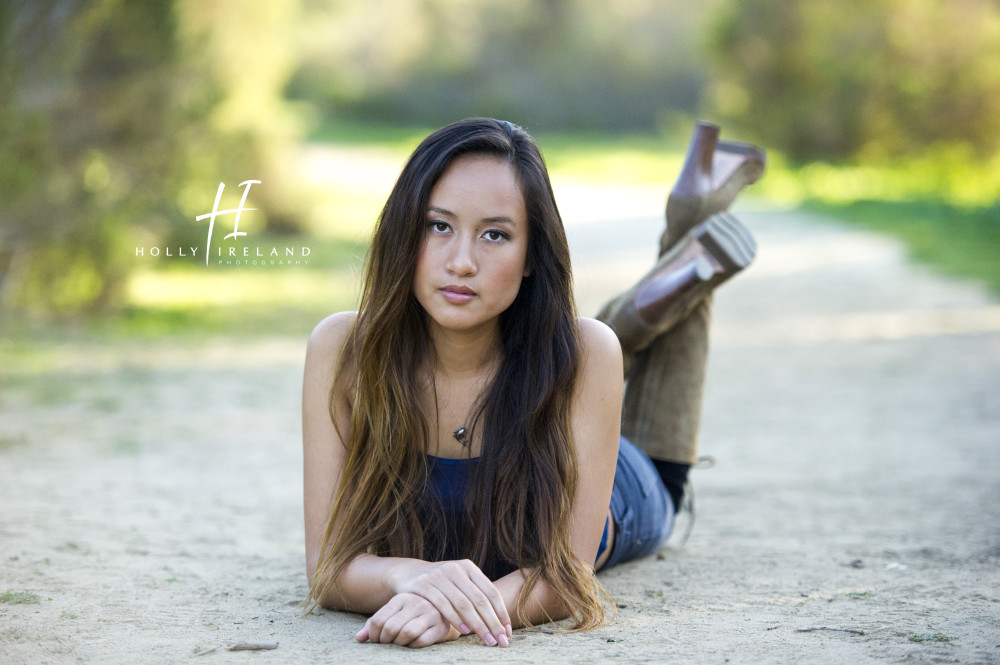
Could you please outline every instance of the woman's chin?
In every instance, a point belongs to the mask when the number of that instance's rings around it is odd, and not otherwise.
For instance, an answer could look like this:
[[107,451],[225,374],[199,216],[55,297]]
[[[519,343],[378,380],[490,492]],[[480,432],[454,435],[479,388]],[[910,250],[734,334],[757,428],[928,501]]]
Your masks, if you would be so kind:
[[431,313],[430,319],[438,328],[452,332],[469,332],[496,325],[498,317],[490,317],[478,316],[471,312],[458,312]]

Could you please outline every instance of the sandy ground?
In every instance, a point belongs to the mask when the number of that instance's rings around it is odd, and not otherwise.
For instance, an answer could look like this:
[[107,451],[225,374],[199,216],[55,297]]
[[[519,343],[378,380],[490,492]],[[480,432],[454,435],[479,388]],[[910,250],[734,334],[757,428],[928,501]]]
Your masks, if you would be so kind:
[[[1,663],[263,663],[655,662],[729,663],[1000,662],[1000,306],[975,285],[945,280],[909,263],[893,241],[794,213],[743,209],[741,213],[762,247],[754,267],[719,292],[701,450],[719,459],[715,469],[695,472],[698,523],[684,548],[673,541],[656,556],[603,573],[600,578],[620,606],[617,620],[589,633],[566,635],[520,630],[507,650],[485,648],[468,639],[420,651],[352,642],[363,617],[326,611],[302,618],[299,603],[305,595],[300,494],[299,388],[305,339],[221,340],[198,346],[142,345],[56,349],[56,361],[34,375],[0,370],[0,648]],[[651,259],[658,223],[648,215],[599,225],[582,214],[570,226],[582,311],[594,312],[601,299],[643,272]],[[228,652],[238,642],[274,642],[278,648],[263,652]]]

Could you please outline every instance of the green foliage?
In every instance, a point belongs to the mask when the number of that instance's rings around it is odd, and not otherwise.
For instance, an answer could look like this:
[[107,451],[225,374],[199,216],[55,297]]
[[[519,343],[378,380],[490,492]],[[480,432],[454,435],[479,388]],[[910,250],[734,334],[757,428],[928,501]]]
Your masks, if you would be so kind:
[[107,2],[78,6],[56,1],[23,6],[4,14],[2,70],[9,87],[1,109],[0,149],[19,158],[4,167],[0,193],[4,202],[0,278],[7,305],[68,311],[102,309],[115,299],[124,271],[124,258],[114,254],[118,234],[127,223],[164,210],[167,204],[154,205],[157,174],[171,171],[174,156],[160,132],[167,121],[167,73],[163,64],[172,58],[170,11],[162,6]]
[[[193,218],[209,211],[219,182],[238,201],[240,181],[258,179],[247,205],[261,211],[246,221],[248,231],[272,234],[312,231],[354,238],[376,217],[385,168],[373,174],[352,161],[359,146],[374,143],[402,156],[431,128],[467,115],[505,116],[546,137],[550,163],[595,180],[619,177],[633,182],[670,178],[678,159],[625,131],[675,136],[668,147],[681,152],[694,115],[703,108],[705,88],[727,136],[757,140],[772,152],[771,171],[758,190],[781,201],[938,200],[958,208],[990,205],[1000,191],[1000,5],[982,0],[847,0],[837,3],[712,0],[706,3],[636,0],[425,0],[304,0],[127,2],[123,0],[42,0],[0,4],[0,239],[0,311],[2,315],[106,313],[129,305],[128,275],[145,267],[134,262],[133,246],[202,245],[206,229]],[[322,120],[312,139],[352,145],[303,179],[297,160],[308,117]],[[702,45],[714,53],[712,77],[700,56]]]
[[353,120],[438,126],[466,116],[485,115],[510,119],[534,132],[542,130],[651,130],[679,115],[690,116],[698,108],[706,74],[694,42],[705,10],[701,4],[674,0],[620,0],[609,3],[602,0],[430,0],[424,3],[399,0],[310,2],[302,36],[302,63],[288,89],[293,96],[316,104],[327,121]]
[[708,41],[714,60],[710,99],[724,121],[735,121],[768,147],[780,149],[796,161],[856,156],[869,160],[923,152],[938,144],[963,144],[982,157],[1000,151],[1000,5],[982,0],[846,0],[834,3],[794,0],[779,3],[768,0],[728,0],[714,18]]
[[302,230],[303,210],[296,206],[297,193],[290,166],[291,154],[304,130],[303,120],[284,99],[283,91],[298,59],[296,42],[300,8],[295,0],[264,0],[252,3],[234,3],[221,0],[173,0],[177,26],[174,36],[181,54],[174,65],[182,95],[180,110],[183,114],[183,134],[180,138],[185,155],[184,181],[180,186],[180,203],[186,220],[209,211],[219,181],[235,192],[238,183],[252,178],[263,182],[251,192],[248,205],[263,210],[266,230],[293,234]]
[[[266,34],[273,27],[288,27],[297,12],[297,4],[275,0],[241,8],[231,3],[189,1],[138,3],[115,0],[81,3],[70,0],[46,0],[35,3],[5,4],[0,14],[0,153],[6,157],[0,165],[0,308],[21,316],[36,313],[69,314],[107,312],[122,304],[125,279],[133,266],[130,247],[136,239],[177,242],[203,236],[192,217],[210,210],[217,183],[259,179],[270,185],[255,193],[248,205],[261,209],[270,228],[296,230],[300,211],[286,203],[283,152],[299,130],[280,99],[291,61]],[[277,32],[290,41],[291,29]]]

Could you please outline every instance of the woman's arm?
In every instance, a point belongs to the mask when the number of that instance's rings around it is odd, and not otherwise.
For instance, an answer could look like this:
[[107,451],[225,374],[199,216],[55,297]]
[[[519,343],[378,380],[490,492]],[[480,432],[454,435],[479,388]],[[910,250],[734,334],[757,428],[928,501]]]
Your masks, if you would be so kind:
[[[340,477],[346,456],[346,448],[338,433],[349,431],[350,411],[345,408],[337,408],[338,421],[336,428],[330,414],[330,399],[341,349],[356,317],[356,312],[341,312],[327,317],[316,326],[308,342],[304,369],[302,402],[303,422],[304,503],[306,560],[307,575],[311,582],[320,557],[323,537],[340,481]],[[335,399],[339,401],[347,396],[336,395]],[[347,406],[343,401],[337,406]],[[326,599],[319,599],[325,604]]]
[[[499,591],[481,571],[469,562],[428,562],[415,559],[385,557],[363,554],[354,558],[337,578],[329,592],[319,600],[324,607],[369,614],[377,612],[399,594],[410,592],[426,597],[452,626],[468,628],[462,632],[475,632],[488,644],[506,631],[510,618]],[[355,312],[333,314],[318,324],[311,335],[307,349],[303,385],[304,503],[307,575],[311,582],[320,558],[324,533],[332,510],[346,456],[346,448],[338,432],[348,432],[350,427],[350,405],[346,394],[333,394],[337,419],[336,428],[330,414],[330,396],[336,380],[334,375],[342,348],[356,317]]]
[[[615,472],[620,432],[622,398],[624,389],[622,352],[617,338],[612,330],[602,323],[593,319],[581,318],[579,322],[581,335],[582,361],[571,408],[571,427],[577,454],[579,476],[572,514],[571,531],[572,547],[581,560],[592,566],[596,558],[609,508]],[[525,608],[528,623],[535,624],[564,618],[570,614],[569,608],[563,607],[549,586],[543,581],[534,588]],[[525,578],[521,571],[516,571],[495,582],[508,606],[513,608]],[[515,626],[520,627],[519,618],[515,616]]]

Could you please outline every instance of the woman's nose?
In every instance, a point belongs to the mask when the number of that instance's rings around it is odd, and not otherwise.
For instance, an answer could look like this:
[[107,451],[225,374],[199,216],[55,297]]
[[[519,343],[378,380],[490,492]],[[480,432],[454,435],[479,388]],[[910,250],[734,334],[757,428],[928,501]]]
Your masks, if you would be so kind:
[[469,238],[458,237],[453,241],[446,268],[452,274],[464,276],[476,274],[476,263],[473,254],[473,239]]

